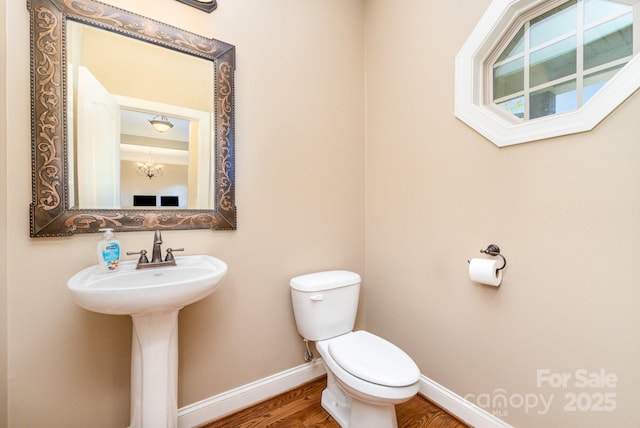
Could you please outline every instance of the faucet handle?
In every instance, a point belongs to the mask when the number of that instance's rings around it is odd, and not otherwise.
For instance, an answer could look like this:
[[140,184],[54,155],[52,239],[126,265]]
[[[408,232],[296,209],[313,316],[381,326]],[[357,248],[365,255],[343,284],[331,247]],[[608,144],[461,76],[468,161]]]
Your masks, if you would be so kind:
[[130,252],[126,252],[127,256],[128,255],[140,254],[140,257],[138,261],[138,264],[142,264],[150,262],[149,261],[147,257],[147,251],[143,249],[139,251]]
[[176,248],[178,249],[167,248],[166,252],[167,252],[166,256],[164,261],[167,262],[175,261],[175,259],[173,255],[173,252],[182,251],[184,251],[184,248]]

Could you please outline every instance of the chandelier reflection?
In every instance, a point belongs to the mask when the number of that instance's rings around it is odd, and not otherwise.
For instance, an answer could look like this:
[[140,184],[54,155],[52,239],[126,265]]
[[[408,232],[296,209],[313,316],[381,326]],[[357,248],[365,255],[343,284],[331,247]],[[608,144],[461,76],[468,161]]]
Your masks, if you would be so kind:
[[151,180],[155,177],[160,177],[163,173],[163,169],[164,165],[160,164],[156,164],[152,159],[150,154],[147,162],[136,162],[137,168],[137,173],[138,175],[146,177]]

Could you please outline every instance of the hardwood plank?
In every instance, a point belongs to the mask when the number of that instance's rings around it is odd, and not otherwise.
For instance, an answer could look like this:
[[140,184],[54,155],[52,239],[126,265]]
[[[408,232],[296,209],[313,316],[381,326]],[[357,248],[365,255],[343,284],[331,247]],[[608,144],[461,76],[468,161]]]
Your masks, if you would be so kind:
[[[198,428],[337,428],[341,428],[323,408],[320,403],[322,391],[326,386],[326,375],[306,384],[223,418],[203,424]],[[467,428],[469,427],[423,397],[418,395],[405,403],[396,406],[399,428]]]

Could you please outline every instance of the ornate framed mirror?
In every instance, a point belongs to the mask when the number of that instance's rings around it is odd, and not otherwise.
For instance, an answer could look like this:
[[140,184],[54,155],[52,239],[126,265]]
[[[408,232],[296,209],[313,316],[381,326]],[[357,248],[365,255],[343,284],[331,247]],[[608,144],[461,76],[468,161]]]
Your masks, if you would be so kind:
[[[236,229],[234,139],[234,89],[235,49],[232,45],[202,36],[93,0],[27,0],[31,21],[32,200],[30,208],[30,237],[61,236],[92,232],[107,227],[120,231],[195,229],[231,230]],[[165,137],[161,128],[153,131],[152,126],[164,121],[173,137]]]

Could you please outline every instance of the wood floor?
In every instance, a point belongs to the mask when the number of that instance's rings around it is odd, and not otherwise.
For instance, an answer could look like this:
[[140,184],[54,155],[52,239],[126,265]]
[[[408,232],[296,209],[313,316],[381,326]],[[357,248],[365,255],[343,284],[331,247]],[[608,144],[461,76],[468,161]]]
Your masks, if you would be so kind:
[[[322,390],[326,387],[326,377],[322,377],[293,390],[282,394],[249,408],[245,409],[216,421],[208,422],[199,428],[256,428],[260,427],[303,428],[340,428],[333,418],[322,408],[320,403]],[[419,395],[407,402],[396,406],[399,428],[466,428],[467,426],[429,401]]]

